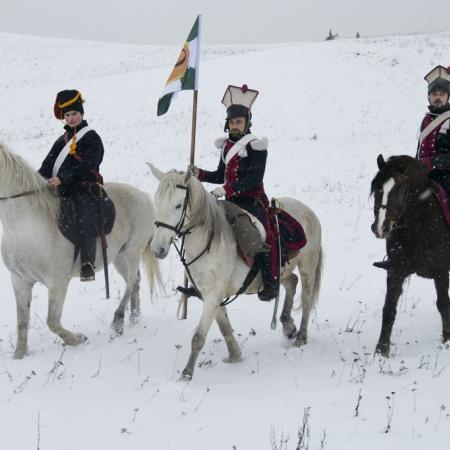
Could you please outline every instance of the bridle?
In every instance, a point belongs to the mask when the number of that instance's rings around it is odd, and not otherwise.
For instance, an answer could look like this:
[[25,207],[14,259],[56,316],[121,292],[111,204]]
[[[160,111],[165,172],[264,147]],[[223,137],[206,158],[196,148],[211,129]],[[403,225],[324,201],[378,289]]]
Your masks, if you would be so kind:
[[175,188],[181,189],[186,191],[185,197],[184,199],[182,213],[180,218],[178,222],[175,226],[159,221],[154,222],[156,227],[160,227],[168,229],[176,233],[176,237],[182,237],[189,233],[192,228],[183,231],[183,229],[187,214],[187,210],[189,203],[189,191],[188,187],[183,185],[177,184]]
[[168,229],[172,231],[176,234],[176,238],[181,238],[181,244],[178,246],[174,238],[171,242],[174,246],[185,269],[187,275],[198,294],[202,298],[201,294],[194,281],[190,271],[189,266],[201,258],[206,253],[210,251],[211,246],[214,236],[214,231],[210,229],[208,231],[208,240],[204,249],[194,258],[191,261],[187,262],[185,256],[185,237],[190,234],[195,227],[195,225],[183,230],[187,214],[187,209],[189,205],[190,196],[188,187],[177,183],[176,188],[181,189],[186,191],[185,197],[184,199],[182,212],[178,222],[175,226],[159,221],[155,221],[155,225],[158,229],[160,227]]
[[[208,240],[204,249],[194,258],[190,261],[186,263],[185,254],[185,238],[195,227],[195,225],[187,229],[183,230],[184,225],[187,215],[187,209],[189,205],[189,190],[187,186],[177,184],[176,188],[185,190],[186,192],[181,216],[178,222],[175,226],[159,221],[155,221],[155,226],[158,227],[166,228],[176,233],[176,238],[181,238],[181,246],[177,245],[175,239],[171,242],[174,246],[185,269],[187,275],[200,299],[203,299],[202,295],[195,282],[190,271],[189,266],[201,258],[206,253],[210,251],[211,246],[214,236],[214,231],[211,229],[208,230]],[[257,274],[259,268],[255,263],[248,273],[240,289],[235,294],[233,297],[229,297],[219,304],[221,306],[226,306],[238,298],[243,293],[244,293]]]
[[[378,214],[381,209],[385,209],[386,213],[390,212],[393,217],[393,224],[391,230],[392,231],[406,227],[416,216],[421,209],[425,202],[420,200],[421,192],[417,197],[417,201],[411,206],[415,206],[412,212],[409,216],[405,217],[404,216],[407,211],[407,208],[403,208],[396,212],[390,207],[386,204],[381,204],[378,210]],[[408,197],[411,197],[410,193],[406,192],[406,203],[408,203]],[[416,206],[415,205],[416,203],[420,203]]]

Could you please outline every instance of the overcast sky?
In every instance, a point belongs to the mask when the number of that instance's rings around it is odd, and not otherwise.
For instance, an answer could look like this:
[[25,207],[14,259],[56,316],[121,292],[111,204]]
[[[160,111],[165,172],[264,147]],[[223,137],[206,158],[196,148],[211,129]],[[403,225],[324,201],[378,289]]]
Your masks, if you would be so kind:
[[203,42],[210,44],[291,42],[296,41],[313,41],[323,39],[331,28],[342,37],[354,37],[358,31],[364,36],[450,30],[449,0],[435,0],[428,2],[421,0],[174,0],[168,1],[140,0],[0,0],[0,31],[81,39],[151,44],[180,44],[185,38],[198,13],[203,14]]

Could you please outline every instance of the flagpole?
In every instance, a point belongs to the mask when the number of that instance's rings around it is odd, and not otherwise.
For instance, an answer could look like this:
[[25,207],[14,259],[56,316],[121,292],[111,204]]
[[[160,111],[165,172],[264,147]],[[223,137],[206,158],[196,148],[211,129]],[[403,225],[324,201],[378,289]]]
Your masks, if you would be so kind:
[[[197,113],[198,97],[198,91],[196,88],[193,92],[193,102],[192,117],[191,138],[190,161],[190,165],[195,165],[195,154],[196,132]],[[183,293],[180,298],[178,310],[178,316],[179,320],[183,320],[187,319],[187,304],[188,296]],[[186,270],[184,273],[184,287],[187,291],[189,282]]]
[[[201,38],[202,16],[198,15],[198,30],[197,37],[198,41],[195,68],[195,82],[193,94],[192,122],[191,133],[190,165],[195,165],[195,155],[196,133],[197,112],[198,98],[199,63],[200,59]],[[186,294],[182,294],[180,299],[178,311],[178,318],[182,320],[187,318],[187,302],[188,298]],[[188,290],[189,279],[185,270],[184,277],[184,288]]]
[[191,141],[190,163],[190,165],[194,165],[195,161],[195,154],[196,132],[197,111],[198,97],[198,91],[196,88],[193,92],[193,103],[192,120]]
[[202,33],[202,15],[198,15],[198,29],[197,38],[198,40],[195,67],[195,79],[193,95],[192,123],[191,139],[191,143],[190,164],[193,165],[195,160],[195,150],[196,132],[197,110],[198,99],[198,95],[200,60],[201,39]]

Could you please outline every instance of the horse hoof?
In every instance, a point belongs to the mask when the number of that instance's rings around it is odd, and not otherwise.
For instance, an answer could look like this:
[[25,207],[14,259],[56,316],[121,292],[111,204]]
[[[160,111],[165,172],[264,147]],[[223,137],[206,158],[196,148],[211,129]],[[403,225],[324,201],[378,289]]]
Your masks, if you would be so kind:
[[301,347],[307,344],[307,338],[303,336],[300,336],[298,335],[293,344],[293,345],[297,347]]
[[123,333],[124,326],[123,321],[113,321],[111,325],[111,328],[116,336],[121,336]]
[[26,350],[16,350],[13,355],[13,359],[18,360],[22,359],[26,356],[27,352]]
[[88,341],[88,338],[84,335],[80,333],[76,333],[78,334],[75,334],[71,337],[64,340],[64,344],[67,345],[72,346],[76,346],[80,344],[85,343]]
[[225,363],[230,364],[236,363],[242,361],[242,358],[240,354],[239,355],[233,356],[228,356],[227,358],[223,358],[223,360],[221,360]]
[[188,382],[192,381],[192,374],[188,373],[185,371],[183,371],[181,377],[179,379],[180,382],[184,382],[188,383]]
[[131,326],[133,326],[139,323],[139,317],[140,315],[135,313],[131,313],[129,321]]
[[293,340],[296,336],[297,331],[295,327],[295,325],[292,329],[288,330],[283,330],[285,338],[289,340]]
[[[118,330],[123,330],[124,326],[124,314],[118,313],[116,312],[114,315],[113,322],[112,320],[111,328],[117,333]],[[130,322],[131,320],[131,315],[130,317]]]
[[112,327],[113,329],[113,334],[115,337],[119,337],[123,335],[124,330],[123,327],[118,328]]
[[375,351],[375,354],[377,354],[386,358],[390,357],[389,356],[390,349],[390,345],[388,344],[379,344],[381,343],[377,344]]

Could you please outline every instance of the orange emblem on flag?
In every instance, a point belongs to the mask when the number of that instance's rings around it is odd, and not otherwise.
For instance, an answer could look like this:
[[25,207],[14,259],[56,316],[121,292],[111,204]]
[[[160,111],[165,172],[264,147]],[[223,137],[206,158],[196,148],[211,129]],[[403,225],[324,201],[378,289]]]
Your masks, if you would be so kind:
[[166,84],[182,78],[187,70],[189,61],[189,46],[187,42],[186,42],[178,58],[177,62],[168,79]]

